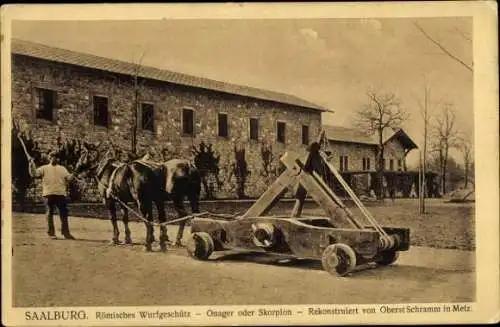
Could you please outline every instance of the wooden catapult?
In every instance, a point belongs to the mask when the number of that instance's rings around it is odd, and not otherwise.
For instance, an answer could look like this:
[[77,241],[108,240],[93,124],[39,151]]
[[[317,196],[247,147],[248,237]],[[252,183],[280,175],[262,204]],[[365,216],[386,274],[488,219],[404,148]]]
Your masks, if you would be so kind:
[[[397,260],[399,251],[408,251],[410,245],[409,228],[381,227],[376,221],[321,150],[321,146],[325,139],[323,131],[318,139],[309,147],[307,156],[302,160],[294,152],[287,152],[280,159],[286,169],[250,208],[242,215],[232,219],[222,219],[218,217],[196,217],[191,222],[191,234],[187,243],[187,251],[193,258],[206,261],[213,252],[240,249],[283,255],[294,258],[321,260],[323,268],[330,273],[341,276],[347,275],[359,266],[374,263],[381,265],[389,265]],[[368,222],[364,224],[355,216],[325,181],[332,174],[347,192]],[[291,186],[295,192],[296,201],[290,216],[265,216],[287,191]],[[327,217],[302,217],[302,211],[307,194],[324,210]]]

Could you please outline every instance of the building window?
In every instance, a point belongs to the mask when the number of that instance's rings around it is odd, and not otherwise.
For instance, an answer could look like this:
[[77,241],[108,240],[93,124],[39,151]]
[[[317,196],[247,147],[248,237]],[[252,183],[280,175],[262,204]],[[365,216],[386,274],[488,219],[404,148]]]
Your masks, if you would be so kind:
[[348,169],[348,157],[346,156],[340,156],[339,165],[340,171],[347,171]]
[[259,127],[258,120],[257,118],[250,118],[250,139],[253,140],[258,140]]
[[55,91],[44,89],[36,88],[36,102],[35,106],[36,112],[36,119],[42,119],[52,121],[54,118],[54,111],[56,107],[56,98],[57,94]]
[[94,95],[93,100],[94,125],[108,127],[109,122],[108,99],[108,98],[100,96],[95,96]]
[[283,122],[277,122],[277,142],[284,143],[286,143],[285,142],[286,124]]
[[394,169],[394,160],[392,159],[390,159],[389,163],[390,167],[390,171],[393,171]]
[[183,134],[188,135],[194,135],[194,112],[192,109],[188,109],[184,108],[182,112],[182,122]]
[[403,170],[402,164],[402,160],[400,158],[398,161],[398,170],[401,171]]
[[309,145],[309,126],[305,125],[303,125],[302,128],[302,144],[305,145]]
[[228,137],[228,115],[226,114],[219,113],[218,116],[218,135],[221,137]]
[[143,130],[148,130],[153,132],[154,130],[154,117],[155,119],[154,110],[154,105],[152,104],[146,103],[142,103],[141,106],[141,126]]
[[362,164],[363,170],[370,170],[371,166],[370,168],[370,158],[362,158],[363,162]]
[[383,159],[383,169],[386,170],[387,168],[386,159]]

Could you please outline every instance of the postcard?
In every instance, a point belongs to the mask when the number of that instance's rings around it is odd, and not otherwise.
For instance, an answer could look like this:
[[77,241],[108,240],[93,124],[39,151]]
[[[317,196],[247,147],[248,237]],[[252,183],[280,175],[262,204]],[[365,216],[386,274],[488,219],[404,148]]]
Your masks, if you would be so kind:
[[429,2],[164,4],[119,4],[6,5],[2,7],[2,323],[7,326],[94,326],[431,324],[499,322],[498,61],[497,3],[492,1]]

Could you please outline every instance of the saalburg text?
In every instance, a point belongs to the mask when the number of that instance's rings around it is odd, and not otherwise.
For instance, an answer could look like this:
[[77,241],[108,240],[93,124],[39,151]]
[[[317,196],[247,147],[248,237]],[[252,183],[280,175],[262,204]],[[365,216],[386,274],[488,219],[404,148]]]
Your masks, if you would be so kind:
[[50,311],[49,310],[45,311],[25,311],[25,320],[31,321],[35,320],[45,320],[49,321],[60,320],[84,320],[88,319],[86,312],[82,310],[66,310],[62,311],[58,310],[54,310]]

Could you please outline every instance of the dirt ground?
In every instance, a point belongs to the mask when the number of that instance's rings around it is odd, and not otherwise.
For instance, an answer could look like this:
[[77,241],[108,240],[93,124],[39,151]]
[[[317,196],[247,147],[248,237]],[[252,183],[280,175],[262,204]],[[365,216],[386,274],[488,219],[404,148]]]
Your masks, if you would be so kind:
[[[434,248],[413,246],[409,252],[402,252],[395,265],[381,268],[361,270],[346,278],[335,277],[322,270],[319,261],[304,261],[279,262],[276,257],[245,253],[228,252],[211,256],[210,261],[202,262],[190,258],[184,249],[171,249],[166,253],[157,252],[143,253],[144,225],[136,222],[130,223],[135,245],[110,246],[111,224],[106,220],[71,217],[71,227],[76,240],[50,240],[46,235],[45,217],[39,214],[17,213],[13,216],[14,233],[13,238],[13,304],[18,307],[45,306],[212,305],[249,304],[312,304],[316,303],[349,304],[423,302],[462,302],[475,300],[475,252],[444,249],[453,247],[460,248],[474,244],[473,231],[466,228],[470,221],[463,225],[464,231],[456,230],[461,218],[452,210],[465,211],[464,206],[444,207],[445,216],[436,214],[425,219],[427,224],[432,225],[433,234],[424,234],[429,230],[422,227],[411,232],[414,239],[433,243]],[[407,219],[413,226],[424,225],[419,217],[413,216]],[[172,240],[176,232],[176,226],[171,226],[168,232]],[[370,208],[371,212],[377,217],[377,208]],[[394,209],[392,219],[401,214]],[[406,222],[398,221],[397,225],[407,226]]]
[[[411,245],[447,249],[456,249],[470,251],[475,251],[475,208],[474,203],[446,203],[441,199],[426,199],[426,215],[418,215],[419,209],[417,199],[397,199],[394,203],[387,199],[382,202],[366,202],[367,209],[381,225],[411,228]],[[200,204],[200,210],[217,213],[232,214],[245,212],[251,205],[252,201],[205,201]],[[71,204],[71,215],[92,218],[108,219],[108,213],[102,204]],[[276,207],[271,210],[270,214],[281,215],[292,212],[293,202],[282,202],[278,203]],[[324,215],[323,211],[313,201],[305,204],[304,215]],[[43,206],[30,206],[29,213],[43,213]],[[176,219],[172,206],[166,206],[168,219]],[[364,221],[360,212],[352,203],[346,202],[353,212]],[[130,219],[136,219],[132,214]]]

